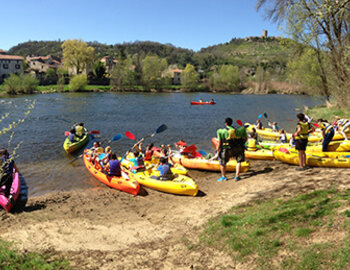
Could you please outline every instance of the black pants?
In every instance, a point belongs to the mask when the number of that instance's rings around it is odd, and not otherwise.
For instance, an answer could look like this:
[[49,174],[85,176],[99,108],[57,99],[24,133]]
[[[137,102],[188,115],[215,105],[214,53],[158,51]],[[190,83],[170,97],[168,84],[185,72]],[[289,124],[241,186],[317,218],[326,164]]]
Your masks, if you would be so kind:
[[3,176],[0,181],[0,187],[4,185],[5,185],[5,196],[8,197],[9,197],[12,184],[13,180],[13,178],[12,174],[7,174]]

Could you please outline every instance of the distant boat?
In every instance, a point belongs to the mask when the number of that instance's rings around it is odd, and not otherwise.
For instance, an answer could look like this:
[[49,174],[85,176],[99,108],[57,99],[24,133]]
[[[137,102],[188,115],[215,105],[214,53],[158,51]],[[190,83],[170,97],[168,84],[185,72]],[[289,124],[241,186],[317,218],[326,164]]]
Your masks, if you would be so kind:
[[204,102],[202,101],[191,101],[191,105],[214,105],[217,103],[214,101]]

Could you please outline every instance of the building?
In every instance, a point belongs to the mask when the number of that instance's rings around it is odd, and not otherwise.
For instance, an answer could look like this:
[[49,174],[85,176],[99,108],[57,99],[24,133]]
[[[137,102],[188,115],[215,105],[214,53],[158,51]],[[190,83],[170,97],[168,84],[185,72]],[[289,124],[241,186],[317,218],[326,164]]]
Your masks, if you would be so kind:
[[26,60],[28,67],[28,72],[36,76],[40,81],[43,80],[48,69],[53,69],[57,71],[57,69],[62,67],[62,65],[59,58],[50,55],[46,56],[28,56],[27,55]]
[[21,75],[24,71],[24,62],[23,57],[19,56],[12,55],[8,55],[5,51],[1,50],[0,51],[0,83],[1,83],[8,77],[13,73]]
[[101,62],[104,64],[106,71],[106,73],[110,73],[115,64],[116,64],[117,60],[110,56],[105,56],[101,58],[100,61]]
[[171,72],[172,84],[177,85],[181,85],[181,75],[183,71],[184,70],[180,69],[176,68],[177,69],[170,69],[169,71]]

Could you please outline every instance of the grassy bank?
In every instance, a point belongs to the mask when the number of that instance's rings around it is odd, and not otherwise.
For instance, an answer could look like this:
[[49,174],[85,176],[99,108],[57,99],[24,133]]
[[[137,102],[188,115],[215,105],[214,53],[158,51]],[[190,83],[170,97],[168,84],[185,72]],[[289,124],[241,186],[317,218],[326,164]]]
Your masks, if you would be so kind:
[[307,109],[305,113],[311,117],[316,120],[321,118],[324,119],[328,120],[333,121],[338,117],[342,118],[346,118],[350,119],[350,109],[335,107],[328,108],[325,106],[318,106]]
[[230,212],[211,221],[207,226],[201,237],[200,245],[208,245],[227,252],[238,262],[248,265],[250,269],[350,269],[350,189],[341,193],[335,190],[317,191],[290,199],[278,199],[260,202],[233,208]]
[[10,244],[0,239],[0,269],[6,269],[10,270],[15,269],[45,269],[49,270],[54,269],[71,269],[68,262],[62,259],[52,259],[49,255],[43,254],[34,253],[26,252],[22,253],[13,249]]

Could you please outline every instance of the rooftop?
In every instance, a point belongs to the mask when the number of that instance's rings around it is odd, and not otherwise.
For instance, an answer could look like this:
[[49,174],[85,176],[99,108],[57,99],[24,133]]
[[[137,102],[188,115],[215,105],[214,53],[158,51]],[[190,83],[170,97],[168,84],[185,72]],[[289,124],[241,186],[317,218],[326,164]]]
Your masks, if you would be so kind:
[[22,60],[23,62],[23,57],[19,56],[11,55],[0,55],[0,59],[3,60]]

